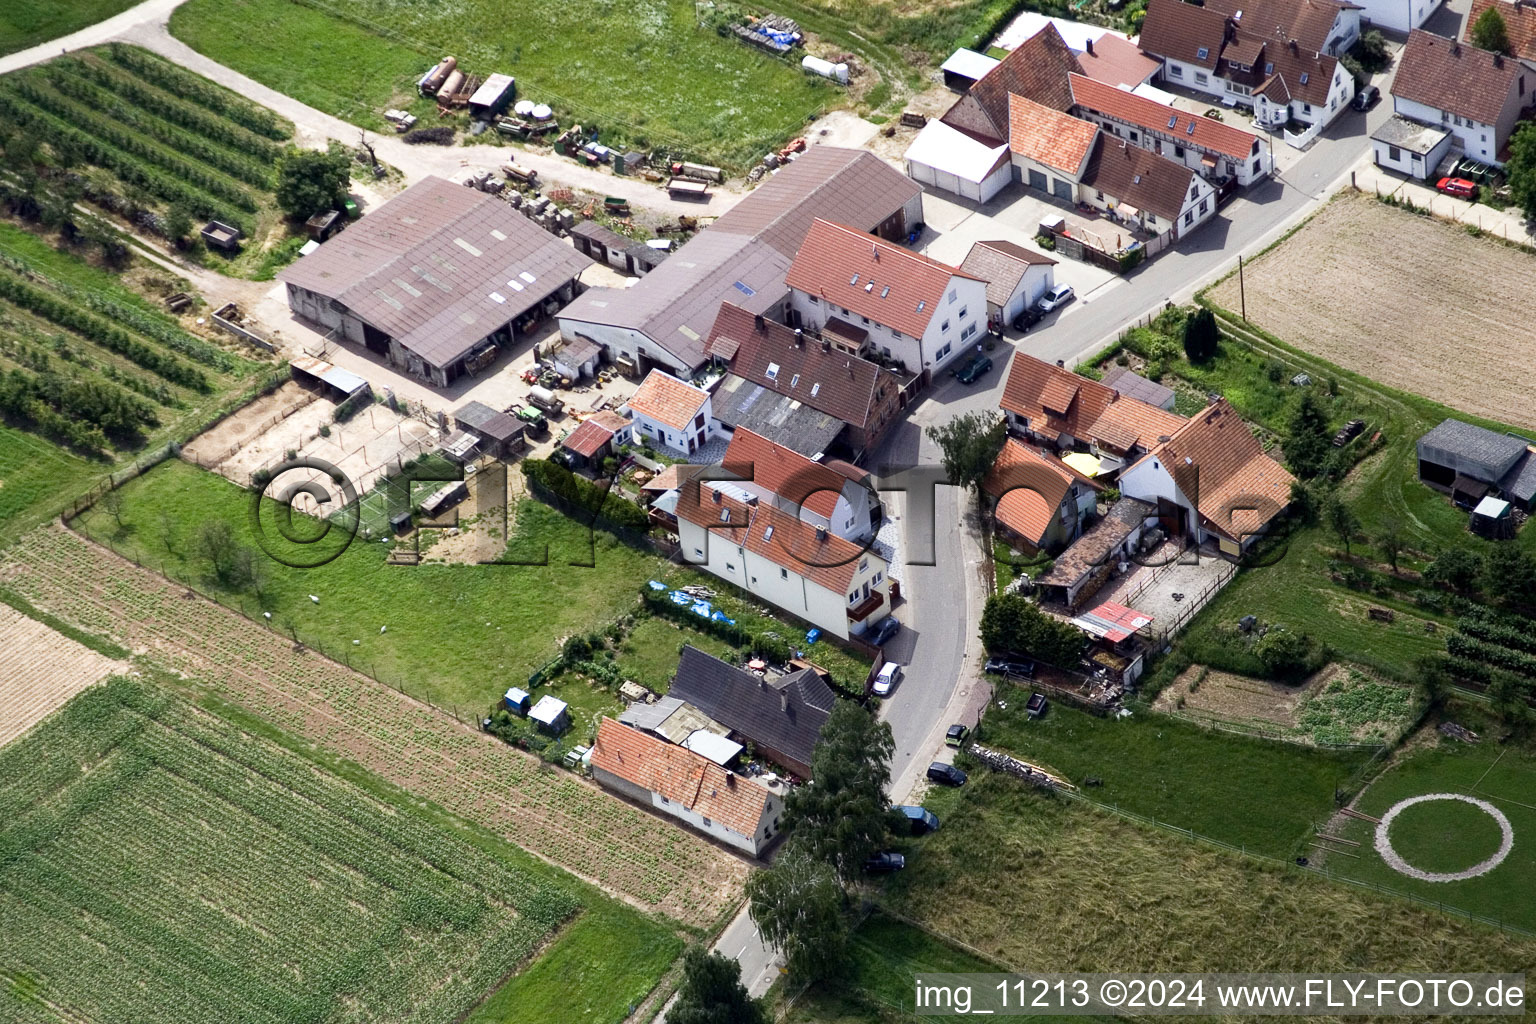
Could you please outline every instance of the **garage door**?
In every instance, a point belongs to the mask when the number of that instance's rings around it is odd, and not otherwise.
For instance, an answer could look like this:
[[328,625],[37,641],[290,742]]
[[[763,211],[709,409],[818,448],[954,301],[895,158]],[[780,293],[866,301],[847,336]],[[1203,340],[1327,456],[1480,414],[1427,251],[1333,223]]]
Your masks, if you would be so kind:
[[960,182],[957,176],[953,174],[936,169],[935,176],[935,183],[936,187],[942,190],[954,193],[960,193]]
[[1030,187],[1043,191],[1047,191],[1047,176],[1042,172],[1032,168],[1028,170],[1029,178],[1029,183]]
[[1074,195],[1073,185],[1069,182],[1058,179],[1052,179],[1052,189],[1053,193],[1056,197],[1068,202],[1073,201]]

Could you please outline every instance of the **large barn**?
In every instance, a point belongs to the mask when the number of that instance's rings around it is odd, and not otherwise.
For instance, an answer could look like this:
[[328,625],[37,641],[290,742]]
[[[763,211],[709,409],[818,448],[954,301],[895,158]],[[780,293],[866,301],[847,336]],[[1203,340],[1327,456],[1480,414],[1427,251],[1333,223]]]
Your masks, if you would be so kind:
[[494,196],[429,176],[278,274],[287,287],[289,305],[295,314],[383,357],[399,369],[441,386],[487,365],[532,322],[553,314],[577,295],[577,275],[592,262]]

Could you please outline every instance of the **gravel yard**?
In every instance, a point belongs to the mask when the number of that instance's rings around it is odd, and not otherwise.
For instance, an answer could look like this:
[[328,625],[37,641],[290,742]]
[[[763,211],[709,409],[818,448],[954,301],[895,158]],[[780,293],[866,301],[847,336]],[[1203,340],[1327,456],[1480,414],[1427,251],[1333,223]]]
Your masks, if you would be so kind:
[[[1247,317],[1284,341],[1372,379],[1476,415],[1514,425],[1536,428],[1536,403],[1532,402],[1527,368],[1536,356],[1536,258],[1491,239],[1472,237],[1466,229],[1383,205],[1371,197],[1345,192],[1277,248],[1245,267]],[[1234,275],[1212,291],[1211,299],[1231,311],[1240,309],[1239,281]]]

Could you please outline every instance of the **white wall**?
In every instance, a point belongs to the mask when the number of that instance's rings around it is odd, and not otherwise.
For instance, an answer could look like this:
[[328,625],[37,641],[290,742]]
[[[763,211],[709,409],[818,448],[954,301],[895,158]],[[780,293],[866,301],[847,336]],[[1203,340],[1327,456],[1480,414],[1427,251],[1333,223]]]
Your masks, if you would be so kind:
[[[660,422],[631,407],[627,407],[632,420],[635,441],[650,440],[682,454],[690,454],[709,441],[715,434],[718,424],[712,415],[712,401],[707,398],[700,411],[705,420],[703,428],[690,426],[686,432]],[[691,439],[694,447],[688,446]]]
[[[979,342],[985,333],[987,314],[986,283],[953,276],[922,338],[913,338],[871,319],[867,322],[859,313],[849,311],[825,299],[793,288],[789,301],[790,308],[799,313],[806,330],[821,330],[829,317],[836,317],[868,332],[867,349],[903,362],[910,373],[927,369],[937,370],[951,361],[965,348]],[[948,298],[951,291],[957,296],[953,303]],[[967,328],[975,328],[968,335]]]
[[1107,132],[1149,151],[1159,152],[1157,143],[1161,143],[1160,156],[1181,163],[1205,177],[1230,175],[1236,178],[1239,184],[1245,186],[1273,172],[1271,150],[1259,139],[1259,153],[1241,159],[1220,153],[1212,153],[1217,159],[1216,169],[1207,169],[1201,161],[1207,151],[1165,133],[1148,130],[1146,126],[1136,125],[1102,116],[1090,116],[1086,119],[1098,124]]
[[1448,137],[1426,158],[1399,148],[1398,157],[1394,160],[1391,154],[1392,147],[1381,141],[1373,140],[1372,144],[1375,163],[1379,166],[1423,180],[1432,176],[1439,163],[1450,149],[1451,139]]
[[907,175],[915,181],[932,189],[952,193],[979,203],[985,203],[997,195],[1011,180],[1010,172],[1006,162],[980,182],[971,181],[960,176],[914,160],[905,161]]
[[1420,26],[1438,7],[1441,0],[1353,0],[1364,9],[1358,12],[1363,26],[1382,28],[1404,33]]
[[[1394,96],[1394,108],[1396,112],[1410,119],[1431,125],[1437,125],[1452,134],[1468,157],[1484,162],[1499,163],[1497,156],[1502,145],[1500,133],[1507,133],[1509,127],[1492,125],[1463,118],[1424,104]],[[1517,97],[1507,101],[1501,120],[1512,126],[1514,122],[1514,109],[1518,107],[1521,98]],[[1536,80],[1536,73],[1527,72],[1527,103]],[[1507,134],[1503,134],[1502,138],[1507,141]]]
[[645,360],[647,368],[658,366],[686,380],[693,368],[682,364],[677,358],[646,335],[636,330],[566,318],[558,317],[562,337],[568,341],[575,340],[578,335],[584,336],[604,347],[606,357],[610,362],[622,354],[636,361]]
[[1171,59],[1165,59],[1163,72],[1166,81],[1219,98],[1228,94],[1223,80],[1217,77],[1215,73],[1195,65]]
[[[619,792],[639,802],[647,803],[659,812],[675,817],[693,828],[749,855],[757,856],[778,831],[774,824],[782,815],[783,805],[782,798],[770,790],[765,800],[763,813],[753,835],[749,836],[736,832],[717,821],[706,819],[700,813],[594,765],[593,776],[601,785]],[[745,778],[739,778],[737,786],[758,786],[759,784]]]
[[1054,286],[1054,266],[1046,264],[1031,264],[1000,312],[1005,324],[1009,324],[1027,307],[1037,302],[1049,288]]

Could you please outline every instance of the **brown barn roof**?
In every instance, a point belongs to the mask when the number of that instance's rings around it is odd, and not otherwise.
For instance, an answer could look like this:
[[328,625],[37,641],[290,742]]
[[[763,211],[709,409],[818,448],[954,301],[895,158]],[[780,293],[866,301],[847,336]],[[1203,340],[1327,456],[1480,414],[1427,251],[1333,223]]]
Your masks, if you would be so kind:
[[1103,192],[1119,201],[1153,213],[1169,222],[1177,220],[1196,174],[1189,168],[1122,140],[1101,136],[1082,178],[1083,185]]
[[1536,58],[1536,6],[1524,3],[1511,3],[1506,0],[1473,0],[1470,12],[1463,23],[1463,37],[1468,38],[1478,19],[1488,10],[1496,10],[1503,18],[1513,53],[1519,57]]
[[562,447],[584,457],[590,458],[613,438],[614,432],[591,418],[580,423],[561,444]]
[[1259,144],[1258,136],[1207,117],[1169,106],[1074,74],[1070,80],[1075,101],[1079,106],[1117,120],[1142,127],[1158,135],[1173,135],[1188,145],[1240,159],[1253,155]]
[[1413,30],[1398,59],[1398,69],[1391,91],[1394,96],[1420,103],[1486,124],[1496,124],[1508,98],[1517,88],[1526,69],[1519,61],[1419,30]]
[[[1138,44],[1143,51],[1215,71],[1227,33],[1227,17],[1209,6],[1202,7],[1176,0],[1149,0]],[[1205,58],[1198,55],[1201,48],[1206,50]]]
[[869,234],[864,231],[817,218],[786,276],[786,284],[915,338],[922,337],[952,277],[961,274],[958,269]]
[[[722,303],[710,336],[711,347],[734,346],[735,352],[728,359],[732,374],[837,418],[857,429],[868,426],[874,408],[887,388],[900,388],[900,380],[896,375],[867,360],[800,339],[799,346],[793,330],[766,317],[760,331],[752,314],[732,303]],[[779,367],[770,377],[770,364]]]
[[744,836],[755,836],[762,821],[771,792],[759,784],[729,771],[693,751],[632,728],[610,718],[602,718],[592,753],[592,766],[626,780]]
[[674,377],[659,369],[653,369],[628,401],[629,408],[655,421],[680,430],[689,429],[695,416],[708,399],[708,393]]
[[1269,457],[1233,407],[1224,399],[1220,399],[1189,420],[1170,440],[1154,449],[1143,459],[1160,459],[1184,495],[1196,500],[1198,511],[1211,528],[1237,541],[1257,531],[1288,505],[1294,477],[1277,462]]
[[1056,265],[1054,259],[1005,240],[991,240],[975,242],[959,268],[971,276],[987,281],[987,300],[991,305],[1005,306],[1031,265]]
[[[1055,110],[1064,111],[1071,106],[1071,97],[1067,82],[1067,73],[1083,73],[1083,67],[1053,25],[1048,25],[1016,48],[985,76],[973,85],[967,98],[972,98],[992,128],[991,138],[1007,139],[1009,124],[1009,96],[1020,96]],[[970,127],[952,123],[948,113],[943,119],[954,127]]]
[[1136,45],[1114,33],[1106,33],[1093,42],[1091,51],[1076,54],[1087,77],[1112,86],[1124,85],[1133,87],[1147,80],[1160,69],[1160,63],[1144,55]]
[[433,366],[446,366],[472,349],[477,342],[538,304],[574,278],[592,262],[495,197],[430,175],[279,273],[280,281],[343,303],[357,315]]
[[1255,70],[1265,78],[1253,92],[1266,95],[1276,102],[1288,102],[1295,98],[1319,106],[1326,105],[1338,64],[1335,58],[1297,47],[1278,44],[1265,46],[1262,56],[1263,66]]
[[1300,47],[1315,52],[1324,51],[1333,40],[1332,29],[1340,11],[1361,9],[1359,5],[1335,0],[1205,0],[1207,8],[1233,18],[1239,28],[1245,35],[1264,40],[1295,41]]
[[1094,124],[1016,95],[1009,98],[1009,148],[1012,152],[1077,178],[1098,134],[1098,127]]
[[998,500],[995,512],[996,519],[1015,533],[1037,546],[1043,538],[1076,477],[1056,460],[1047,458],[1015,439],[1008,438],[982,485],[985,492]]

